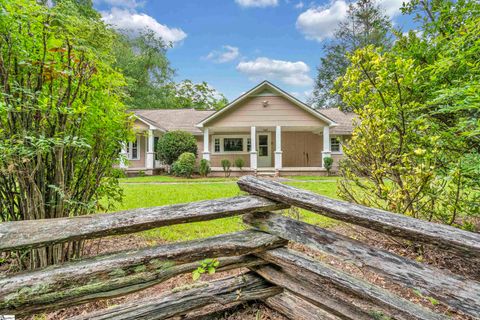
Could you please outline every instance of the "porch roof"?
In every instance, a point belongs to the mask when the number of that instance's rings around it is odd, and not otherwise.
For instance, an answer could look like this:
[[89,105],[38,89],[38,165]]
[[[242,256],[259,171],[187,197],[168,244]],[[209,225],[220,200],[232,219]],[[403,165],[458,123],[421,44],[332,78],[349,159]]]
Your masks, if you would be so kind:
[[189,132],[195,135],[201,135],[202,131],[195,125],[200,121],[214,113],[216,111],[210,110],[180,109],[136,109],[132,112],[140,119],[146,120],[154,125],[154,126],[165,129],[165,131],[181,130],[184,131]]

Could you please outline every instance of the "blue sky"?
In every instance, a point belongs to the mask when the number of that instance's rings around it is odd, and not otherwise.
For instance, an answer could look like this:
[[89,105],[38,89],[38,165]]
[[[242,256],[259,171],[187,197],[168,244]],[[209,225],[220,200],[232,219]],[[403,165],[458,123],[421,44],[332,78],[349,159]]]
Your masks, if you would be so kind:
[[[275,0],[178,0],[174,1],[152,0],[94,0],[95,7],[101,12],[106,22],[117,28],[134,33],[149,27],[166,41],[174,44],[168,52],[168,57],[176,73],[176,80],[190,79],[195,82],[205,81],[232,100],[262,80],[267,79],[303,100],[311,93],[318,63],[322,53],[322,43],[330,38],[337,24],[345,15],[347,4],[344,0],[325,1]],[[386,13],[391,16],[396,26],[406,31],[413,27],[411,19],[400,14],[399,8],[404,0],[378,0]]]

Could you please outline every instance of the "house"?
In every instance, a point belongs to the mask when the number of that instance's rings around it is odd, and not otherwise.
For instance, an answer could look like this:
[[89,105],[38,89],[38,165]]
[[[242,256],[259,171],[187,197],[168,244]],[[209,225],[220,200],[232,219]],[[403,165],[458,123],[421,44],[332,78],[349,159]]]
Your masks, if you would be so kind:
[[[348,139],[352,132],[352,122],[354,117],[353,113],[345,113],[336,108],[319,110],[314,109],[267,81],[263,82],[246,92],[219,111],[200,111],[193,109],[149,109],[133,110],[137,135],[136,141],[127,144],[122,152],[129,161],[120,165],[129,172],[133,173],[143,171],[147,174],[154,174],[162,165],[155,157],[154,149],[157,141],[164,133],[173,130],[183,130],[194,134],[198,144],[198,159],[206,159],[210,161],[213,175],[222,174],[221,159],[229,159],[232,163],[232,175],[253,173],[260,174],[292,175],[297,174],[325,174],[323,159],[327,157],[333,157],[335,169],[342,157],[342,143]],[[243,158],[245,166],[241,169],[233,167],[236,158]]]

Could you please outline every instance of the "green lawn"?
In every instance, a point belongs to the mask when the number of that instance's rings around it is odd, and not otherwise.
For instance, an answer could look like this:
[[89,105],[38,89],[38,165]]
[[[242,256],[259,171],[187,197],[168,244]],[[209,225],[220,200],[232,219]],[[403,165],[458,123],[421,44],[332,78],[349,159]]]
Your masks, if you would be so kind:
[[120,183],[179,183],[202,182],[228,182],[230,181],[234,182],[238,179],[234,177],[224,178],[219,177],[195,178],[187,179],[189,178],[180,178],[172,176],[164,175],[157,175],[155,176],[150,176],[136,177],[124,178],[120,179]]
[[[243,194],[233,180],[228,184],[224,178],[211,178],[202,181],[207,183],[196,183],[201,179],[187,180],[164,176],[156,176],[154,177],[142,177],[122,179],[121,184],[124,190],[125,197],[123,203],[117,206],[116,211],[136,208],[157,206],[236,196]],[[179,241],[207,237],[224,233],[239,231],[245,228],[240,217],[231,217],[222,219],[165,227],[142,232],[141,235],[149,239],[160,238],[169,241]],[[336,183],[333,179],[323,181],[299,182],[290,181],[285,183],[296,187],[306,189],[331,197],[336,197]],[[306,222],[327,227],[333,225],[334,221],[325,217],[304,210],[300,210],[301,219]],[[182,184],[154,183],[150,182],[187,182]]]

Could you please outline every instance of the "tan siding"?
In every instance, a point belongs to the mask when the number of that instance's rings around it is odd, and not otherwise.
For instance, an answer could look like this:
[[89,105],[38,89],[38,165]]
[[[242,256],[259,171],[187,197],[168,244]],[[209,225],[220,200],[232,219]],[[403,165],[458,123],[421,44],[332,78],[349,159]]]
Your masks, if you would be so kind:
[[203,146],[204,148],[203,140],[203,136],[195,136],[195,137],[197,144],[197,164],[199,163],[203,156]]
[[333,162],[332,169],[336,171],[337,169],[338,171],[340,161],[344,158],[344,155],[342,154],[332,154],[331,156],[333,160]]
[[133,169],[138,168],[144,168],[146,167],[145,163],[146,143],[146,137],[143,135],[139,135],[140,148],[139,153],[140,151],[140,159],[138,160],[130,160],[129,163],[129,168]]
[[[236,107],[208,123],[207,126],[232,127],[267,126],[283,125],[281,126],[323,126],[325,123],[308,112],[293,104],[288,100],[282,97],[267,96],[261,97],[251,97]],[[266,100],[270,101],[268,106],[264,108],[262,102]]]
[[250,166],[250,161],[249,154],[223,154],[219,155],[211,155],[211,166],[214,167],[222,167],[221,162],[223,159],[227,159],[231,162],[231,166],[234,167],[235,161],[235,159],[240,158],[244,159],[244,166],[245,168]]
[[149,128],[149,126],[143,122],[139,121],[141,120],[136,119],[134,122],[133,127],[135,131],[141,131],[148,130]]
[[323,141],[322,136],[309,132],[282,132],[283,167],[321,167],[321,153],[323,149]]

